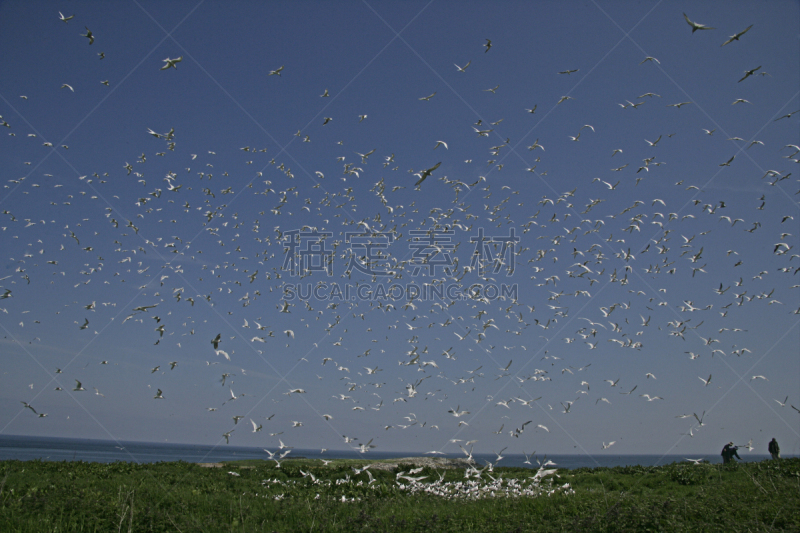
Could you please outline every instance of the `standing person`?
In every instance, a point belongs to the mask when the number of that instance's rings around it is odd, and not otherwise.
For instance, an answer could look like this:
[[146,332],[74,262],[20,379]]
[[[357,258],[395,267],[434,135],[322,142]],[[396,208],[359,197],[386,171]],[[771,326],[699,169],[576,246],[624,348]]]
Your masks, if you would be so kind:
[[724,446],[721,452],[721,455],[723,459],[723,464],[731,463],[734,456],[741,461],[741,457],[737,453],[738,446],[737,448],[733,443],[734,442],[730,442]]
[[780,459],[780,448],[777,441],[774,437],[768,444],[768,450],[771,455],[773,460]]

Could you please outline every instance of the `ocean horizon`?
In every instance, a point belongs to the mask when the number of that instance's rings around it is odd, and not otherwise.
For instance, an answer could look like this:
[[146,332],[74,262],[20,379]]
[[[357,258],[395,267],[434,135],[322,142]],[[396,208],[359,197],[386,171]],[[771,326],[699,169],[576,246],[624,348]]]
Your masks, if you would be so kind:
[[[211,445],[176,443],[161,443],[12,435],[0,435],[0,460],[40,461],[76,461],[106,463],[120,462],[148,463],[182,461],[192,463],[210,463],[254,459],[270,459],[264,448],[223,445]],[[632,454],[621,455],[605,454],[540,454],[530,455],[530,464],[525,463],[526,457],[521,454],[508,454],[495,466],[502,467],[538,467],[537,461],[552,460],[557,467],[565,469],[626,466],[657,466],[687,461],[687,457],[682,455]],[[431,457],[464,458],[464,453],[431,454],[420,452],[371,451],[363,454],[355,450],[292,449],[290,454],[283,460],[299,458],[314,459],[358,459],[373,460],[396,459],[410,457]],[[740,447],[740,455],[743,462],[755,462],[769,459],[769,455],[752,453]],[[702,459],[710,463],[722,463],[719,454],[692,455],[690,459]],[[476,453],[472,455],[478,464],[484,464],[489,461],[494,462],[497,455]]]

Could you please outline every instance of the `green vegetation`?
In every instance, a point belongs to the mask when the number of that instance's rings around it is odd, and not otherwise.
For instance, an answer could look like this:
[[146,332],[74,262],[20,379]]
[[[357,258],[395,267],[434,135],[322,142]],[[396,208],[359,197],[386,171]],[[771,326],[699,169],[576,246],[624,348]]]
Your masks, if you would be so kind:
[[[182,462],[139,465],[130,463],[0,462],[0,530],[5,533],[59,531],[181,531],[340,531],[347,532],[370,531],[504,531],[800,531],[800,458],[728,465],[679,463],[658,467],[628,467],[562,470],[546,475],[530,469],[498,468],[466,481],[464,469],[423,468],[419,473],[409,474],[414,465],[373,465],[368,471],[356,474],[352,468],[368,461],[336,461],[324,467],[318,460],[285,460],[278,469],[273,462],[248,461],[209,468]],[[469,497],[447,498],[408,490],[412,486],[465,487],[482,487],[482,500]],[[541,491],[537,497],[508,497],[518,487],[531,487]],[[417,482],[396,476],[401,472],[426,479]],[[501,487],[492,497],[486,487]]]

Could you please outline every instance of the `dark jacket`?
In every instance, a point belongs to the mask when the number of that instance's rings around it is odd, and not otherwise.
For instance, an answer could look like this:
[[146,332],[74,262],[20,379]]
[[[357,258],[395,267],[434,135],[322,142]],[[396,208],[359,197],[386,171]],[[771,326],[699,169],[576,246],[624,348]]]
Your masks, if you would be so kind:
[[777,441],[773,438],[768,445],[768,450],[770,454],[776,454],[780,453],[780,448]]
[[737,452],[738,447],[729,445],[731,444],[726,444],[722,450],[721,455],[725,461],[729,461],[734,455],[737,459],[741,459]]

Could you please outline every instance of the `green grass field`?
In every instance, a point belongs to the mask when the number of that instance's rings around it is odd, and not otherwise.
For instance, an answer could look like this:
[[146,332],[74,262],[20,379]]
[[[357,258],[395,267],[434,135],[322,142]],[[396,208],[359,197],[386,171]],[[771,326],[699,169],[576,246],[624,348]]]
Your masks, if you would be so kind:
[[[416,474],[409,474],[414,465],[357,473],[353,469],[369,462],[343,459],[324,466],[318,460],[285,460],[278,469],[274,462],[246,461],[210,468],[183,462],[157,464],[0,461],[0,528],[1,532],[91,531],[206,532],[229,531],[423,531],[428,532],[555,531],[800,531],[800,459],[728,465],[698,465],[679,463],[658,467],[629,467],[559,470],[534,481],[537,470],[499,467],[467,480],[464,469],[433,469],[425,466]],[[426,479],[413,482],[396,476],[401,472]],[[449,492],[450,497],[431,495],[433,490]],[[524,489],[537,496],[513,496]]]

